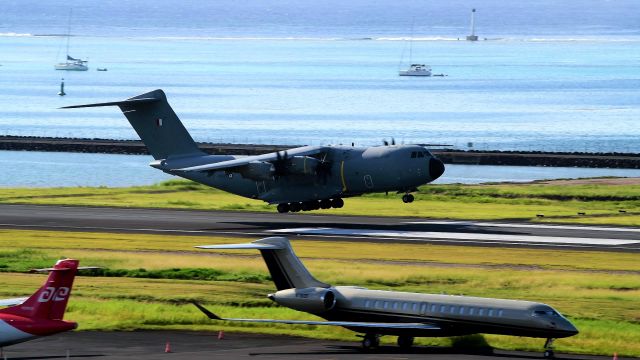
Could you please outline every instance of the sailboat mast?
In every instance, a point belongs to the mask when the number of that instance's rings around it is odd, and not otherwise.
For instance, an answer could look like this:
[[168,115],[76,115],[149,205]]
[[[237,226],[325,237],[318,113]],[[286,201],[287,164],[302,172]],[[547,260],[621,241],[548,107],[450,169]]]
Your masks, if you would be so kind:
[[66,61],[68,60],[69,52],[70,34],[70,30],[72,13],[72,7],[69,12],[68,22],[67,35],[66,50],[66,54],[67,58],[65,58],[65,62]]
[[409,42],[410,61],[408,62],[411,64],[413,63],[412,58],[412,52],[414,33],[414,28],[415,18],[416,17],[412,18],[411,31],[411,36]]

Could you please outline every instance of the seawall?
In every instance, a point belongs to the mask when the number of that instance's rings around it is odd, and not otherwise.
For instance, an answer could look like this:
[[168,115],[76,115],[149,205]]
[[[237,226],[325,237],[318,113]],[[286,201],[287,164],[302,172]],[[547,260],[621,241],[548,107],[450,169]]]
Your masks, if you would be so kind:
[[[640,169],[640,154],[616,153],[561,153],[539,152],[485,151],[466,151],[446,149],[440,149],[431,151],[447,164],[503,165],[514,166],[586,167],[591,168],[617,168]],[[149,154],[145,146],[140,140],[82,139],[70,138],[34,137],[11,136],[0,136],[0,150],[68,152],[123,154]],[[213,154],[231,154],[252,155],[285,150],[296,146],[286,145],[228,144],[198,143],[199,147],[204,151]]]

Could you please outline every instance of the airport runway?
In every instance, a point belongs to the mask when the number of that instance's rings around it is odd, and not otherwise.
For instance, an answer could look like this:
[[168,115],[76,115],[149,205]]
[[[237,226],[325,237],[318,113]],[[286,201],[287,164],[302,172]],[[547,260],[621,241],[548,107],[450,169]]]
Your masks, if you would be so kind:
[[[190,360],[247,358],[260,359],[393,359],[465,360],[521,359],[543,359],[542,352],[522,352],[493,350],[475,352],[436,347],[415,347],[409,350],[401,350],[394,346],[383,346],[373,353],[363,352],[358,342],[342,342],[281,336],[233,333],[226,333],[223,340],[217,340],[217,333],[207,332],[172,331],[98,332],[86,332],[78,331],[52,336],[4,348],[6,359],[65,359],[68,350],[71,359],[123,360],[128,359],[177,359]],[[604,357],[577,355],[569,355],[557,353],[557,359],[569,359],[600,360],[611,359],[611,356]],[[171,353],[164,353],[167,340],[169,342]]]
[[640,252],[640,228],[601,226],[555,225],[509,222],[463,221],[439,221],[414,218],[362,216],[337,216],[333,215],[260,213],[248,212],[171,210],[161,209],[144,209],[35,205],[0,205],[0,228],[117,232],[197,235],[214,235],[260,237],[286,234],[292,238],[318,239],[336,241],[399,242],[486,246],[552,248],[615,251]]

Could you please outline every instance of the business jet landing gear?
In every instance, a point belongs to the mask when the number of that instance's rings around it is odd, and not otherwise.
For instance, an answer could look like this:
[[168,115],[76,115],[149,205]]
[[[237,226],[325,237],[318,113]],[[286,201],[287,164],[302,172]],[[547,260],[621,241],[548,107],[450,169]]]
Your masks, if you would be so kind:
[[414,196],[412,194],[408,193],[402,196],[402,201],[405,203],[410,203],[414,201]]
[[375,334],[364,334],[362,342],[362,346],[364,350],[372,350],[378,347],[379,345],[379,335]]
[[408,349],[412,347],[414,342],[414,337],[408,336],[399,336],[397,340],[397,343],[400,348],[404,349]]
[[553,349],[553,343],[555,339],[551,338],[548,338],[545,343],[544,348],[545,349],[544,353],[544,357],[547,359],[554,359],[555,357],[555,355]]

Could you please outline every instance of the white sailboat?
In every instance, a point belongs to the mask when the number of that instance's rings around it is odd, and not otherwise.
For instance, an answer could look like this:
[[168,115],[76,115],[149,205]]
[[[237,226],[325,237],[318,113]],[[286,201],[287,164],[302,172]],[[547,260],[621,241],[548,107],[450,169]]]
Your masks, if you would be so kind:
[[81,71],[88,71],[88,64],[87,66],[88,61],[77,58],[74,58],[69,55],[70,32],[71,20],[71,14],[70,12],[68,26],[66,48],[66,61],[62,63],[59,63],[54,66],[56,70]]
[[404,70],[399,70],[399,76],[427,76],[427,77],[432,75],[431,68],[430,66],[423,64],[412,63],[412,56],[413,34],[413,24],[412,22],[411,33],[411,37],[409,41],[409,61],[410,65],[408,69]]
[[399,73],[400,76],[432,76],[432,71],[430,66],[423,64],[411,64],[408,69],[404,70],[400,70]]

